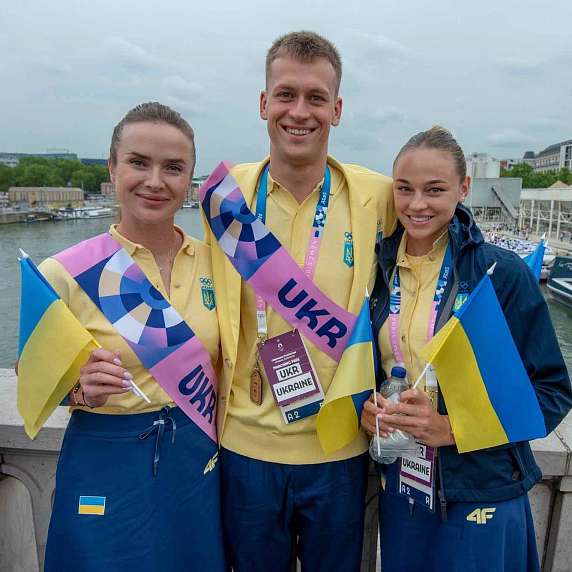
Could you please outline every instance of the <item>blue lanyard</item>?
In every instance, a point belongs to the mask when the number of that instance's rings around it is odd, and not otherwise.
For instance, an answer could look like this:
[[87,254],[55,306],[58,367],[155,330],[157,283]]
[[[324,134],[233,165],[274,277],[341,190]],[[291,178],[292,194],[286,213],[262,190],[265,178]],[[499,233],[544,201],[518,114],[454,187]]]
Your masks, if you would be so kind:
[[[321,237],[325,226],[330,197],[331,175],[329,166],[326,166],[324,177],[324,182],[321,188],[319,199],[317,204],[313,222],[314,236]],[[267,199],[267,183],[270,164],[266,164],[259,181],[256,208],[256,217],[264,223],[266,222]]]
[[[452,254],[450,242],[447,247],[437,282],[433,302],[434,302],[432,314],[435,314],[430,318],[434,321],[437,311],[442,300],[447,283],[451,272],[452,264]],[[397,266],[395,272],[390,293],[390,303],[389,310],[391,315],[400,315],[401,296],[400,287],[399,266]],[[433,335],[433,330],[430,335]]]

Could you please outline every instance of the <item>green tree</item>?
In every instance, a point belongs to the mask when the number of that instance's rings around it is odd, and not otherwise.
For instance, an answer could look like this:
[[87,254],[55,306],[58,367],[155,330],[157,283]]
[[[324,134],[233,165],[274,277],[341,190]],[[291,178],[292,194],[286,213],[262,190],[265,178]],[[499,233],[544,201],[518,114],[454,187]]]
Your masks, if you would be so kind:
[[564,183],[568,185],[572,185],[572,172],[567,168],[561,168],[556,174],[556,180],[559,180]]
[[100,191],[97,185],[97,179],[93,173],[86,169],[82,169],[73,172],[71,179],[71,186],[76,187],[82,188],[85,192],[90,193],[95,193]]
[[51,161],[45,158],[29,156],[30,157],[24,157],[19,160],[18,168],[19,167],[25,168],[32,165],[36,165],[49,166]]
[[27,164],[23,168],[17,176],[17,185],[20,186],[35,187],[48,186],[48,182],[52,174],[52,171],[49,166],[40,164]]
[[3,164],[0,164],[0,192],[7,192],[11,186],[15,186],[15,176],[14,169]]
[[511,170],[501,169],[501,177],[518,177],[522,178],[522,188],[549,188],[555,181],[560,180],[569,185],[568,181],[572,181],[571,172],[567,169],[561,169],[558,173],[550,172],[535,172],[531,166],[525,163],[521,163],[514,166]]
[[83,166],[80,161],[58,159],[51,162],[65,183],[67,185],[71,180],[74,171],[81,170]]
[[49,176],[44,186],[55,187],[65,187],[67,182],[55,168],[52,168]]

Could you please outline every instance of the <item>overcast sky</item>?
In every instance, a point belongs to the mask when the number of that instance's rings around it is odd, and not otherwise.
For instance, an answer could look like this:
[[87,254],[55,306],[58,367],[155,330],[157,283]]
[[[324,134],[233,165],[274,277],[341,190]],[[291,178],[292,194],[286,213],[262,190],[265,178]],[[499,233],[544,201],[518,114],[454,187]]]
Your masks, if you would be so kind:
[[3,2],[0,14],[0,152],[39,152],[62,147],[85,157],[106,157],[112,128],[128,109],[143,101],[158,100],[180,111],[196,130],[198,153],[197,174],[207,174],[222,158],[235,162],[258,160],[268,152],[266,125],[258,116],[259,91],[264,87],[264,52],[276,37],[291,30],[309,29],[325,35],[338,46],[344,65],[341,93],[344,103],[341,125],[332,130],[330,152],[343,162],[356,162],[387,173],[397,151],[412,134],[437,123],[453,130],[466,152],[486,152],[498,158],[519,157],[528,149],[538,151],[557,141],[572,138],[572,1],[490,0],[467,2],[456,0],[367,0],[290,0],[286,1],[186,0],[139,1],[129,0],[20,0]]

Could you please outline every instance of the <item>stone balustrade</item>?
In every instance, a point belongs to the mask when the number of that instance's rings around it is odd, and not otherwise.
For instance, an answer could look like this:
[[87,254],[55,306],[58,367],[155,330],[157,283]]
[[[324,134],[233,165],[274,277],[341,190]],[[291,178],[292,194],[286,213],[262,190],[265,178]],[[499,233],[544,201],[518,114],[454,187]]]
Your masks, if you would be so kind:
[[[0,369],[0,571],[5,572],[38,572],[42,567],[54,485],[54,479],[58,453],[69,416],[65,408],[58,408],[33,442],[25,435],[20,417],[16,409],[16,379],[13,371]],[[529,494],[536,528],[537,542],[543,565],[543,572],[572,572],[572,417],[571,413],[557,430],[546,438],[532,442],[534,453],[543,474],[543,480],[535,486]],[[368,506],[362,572],[376,571],[377,543],[377,504],[374,499]],[[374,496],[377,489],[376,477],[371,476],[368,498]]]

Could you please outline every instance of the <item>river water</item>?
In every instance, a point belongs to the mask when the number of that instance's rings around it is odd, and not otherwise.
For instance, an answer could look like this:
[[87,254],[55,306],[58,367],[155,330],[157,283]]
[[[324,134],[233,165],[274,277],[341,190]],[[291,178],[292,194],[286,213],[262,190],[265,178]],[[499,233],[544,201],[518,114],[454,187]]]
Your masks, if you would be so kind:
[[[20,282],[19,268],[17,260],[20,248],[27,252],[37,264],[50,255],[84,239],[106,231],[113,219],[101,219],[35,223],[31,224],[0,224],[0,368],[12,367],[17,355],[19,292]],[[548,305],[564,357],[571,372],[572,370],[572,310],[547,297]],[[185,209],[178,213],[176,222],[189,234],[201,238],[203,234],[199,210]]]

